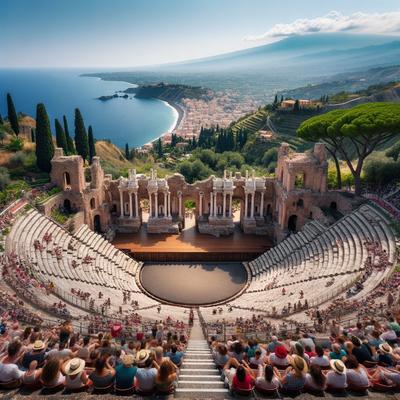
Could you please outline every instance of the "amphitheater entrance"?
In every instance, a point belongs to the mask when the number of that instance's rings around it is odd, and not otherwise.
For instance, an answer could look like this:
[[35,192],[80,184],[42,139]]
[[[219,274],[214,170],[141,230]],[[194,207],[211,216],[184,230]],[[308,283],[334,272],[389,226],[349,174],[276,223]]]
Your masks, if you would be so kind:
[[98,233],[100,233],[102,232],[101,227],[101,223],[100,214],[99,216],[98,214],[94,216],[93,223],[94,231]]
[[297,215],[291,215],[288,220],[288,230],[291,232],[296,232],[297,230]]
[[189,198],[184,201],[184,226],[183,226],[185,231],[188,231],[192,229],[195,231],[196,229],[196,224],[197,206],[195,200]]
[[242,263],[210,262],[180,262],[176,263],[145,263],[140,272],[140,283],[145,292],[163,302],[181,305],[195,306],[196,305],[210,305],[227,301],[242,291],[246,284],[248,279],[247,272]]
[[65,199],[63,205],[63,207],[66,213],[69,214],[73,211],[72,210],[71,203],[69,199]]

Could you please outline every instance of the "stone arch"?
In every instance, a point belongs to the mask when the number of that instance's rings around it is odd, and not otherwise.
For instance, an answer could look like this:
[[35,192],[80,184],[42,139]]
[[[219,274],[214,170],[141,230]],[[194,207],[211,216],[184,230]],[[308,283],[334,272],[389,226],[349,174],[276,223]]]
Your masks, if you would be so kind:
[[71,203],[69,199],[65,199],[63,203],[63,207],[68,214],[71,213],[72,209]]
[[102,232],[101,227],[101,218],[99,214],[96,214],[93,218],[93,228],[95,232],[100,233]]
[[90,207],[92,210],[96,208],[96,202],[94,197],[90,199]]
[[297,215],[294,214],[290,216],[288,220],[288,230],[291,232],[296,232],[297,230],[297,219],[298,219]]
[[63,174],[64,190],[70,189],[71,187],[71,177],[69,172],[65,171]]

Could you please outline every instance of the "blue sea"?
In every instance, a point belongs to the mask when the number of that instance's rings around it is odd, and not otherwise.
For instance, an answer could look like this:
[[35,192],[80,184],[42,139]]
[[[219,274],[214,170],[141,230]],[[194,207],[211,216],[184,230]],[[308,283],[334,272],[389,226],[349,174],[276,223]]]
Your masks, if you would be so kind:
[[103,81],[98,78],[79,76],[83,73],[92,71],[73,70],[13,69],[0,69],[0,111],[2,116],[7,115],[6,98],[6,92],[11,93],[18,112],[22,112],[35,117],[36,104],[42,101],[45,105],[50,119],[53,132],[54,132],[54,119],[58,118],[61,122],[64,113],[68,119],[70,135],[74,136],[74,109],[78,107],[82,113],[86,126],[92,125],[95,138],[100,139],[109,139],[118,146],[123,147],[127,143],[132,147],[140,146],[155,139],[173,127],[177,118],[177,112],[165,102],[151,99],[135,99],[130,94],[129,99],[118,98],[103,102],[95,98],[104,95],[111,95],[134,85],[125,82],[111,81]]

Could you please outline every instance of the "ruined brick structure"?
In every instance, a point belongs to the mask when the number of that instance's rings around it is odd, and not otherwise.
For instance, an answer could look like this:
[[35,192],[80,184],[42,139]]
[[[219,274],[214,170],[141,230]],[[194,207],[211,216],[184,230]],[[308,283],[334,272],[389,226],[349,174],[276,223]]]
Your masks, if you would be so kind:
[[61,149],[56,149],[52,164],[51,181],[62,189],[58,205],[68,209],[84,212],[84,222],[92,229],[98,231],[105,231],[110,228],[118,232],[136,232],[142,228],[144,211],[149,215],[146,228],[149,233],[178,233],[185,225],[185,201],[192,200],[196,203],[195,211],[196,225],[200,233],[211,234],[216,236],[232,234],[234,229],[233,204],[240,204],[240,227],[246,233],[269,235],[279,241],[289,231],[295,231],[301,228],[308,220],[313,218],[313,209],[320,207],[328,207],[337,197],[335,193],[327,192],[327,164],[324,144],[317,143],[311,153],[293,153],[288,144],[282,144],[278,154],[276,178],[255,177],[254,172],[243,177],[240,173],[225,173],[223,178],[211,176],[205,180],[191,184],[187,183],[182,175],[178,174],[164,178],[157,177],[157,171],[152,170],[150,177],[130,169],[128,178],[112,179],[111,175],[104,175],[99,158],[95,156],[90,167],[90,182],[86,181],[83,161],[80,156],[64,156]]

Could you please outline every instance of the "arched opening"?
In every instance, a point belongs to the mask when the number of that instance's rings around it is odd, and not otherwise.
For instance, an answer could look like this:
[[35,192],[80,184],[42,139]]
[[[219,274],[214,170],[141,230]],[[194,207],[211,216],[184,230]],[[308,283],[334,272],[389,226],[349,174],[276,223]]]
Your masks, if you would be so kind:
[[291,232],[296,232],[297,230],[297,215],[291,215],[288,220],[288,230]]
[[195,200],[191,198],[188,198],[184,200],[184,229],[188,230],[188,229],[197,227],[196,226],[196,219],[198,211],[197,208],[197,204]]
[[305,174],[303,173],[297,173],[295,177],[295,188],[304,188],[305,182]]
[[117,212],[117,204],[115,203],[112,204],[111,213],[116,214]]
[[296,204],[298,208],[302,208],[304,207],[304,203],[303,199],[299,199]]
[[70,189],[71,185],[71,181],[70,174],[68,172],[64,172],[64,190]]
[[63,205],[64,211],[69,214],[70,214],[72,210],[71,203],[69,199],[65,199]]
[[96,205],[95,198],[91,198],[90,202],[90,206],[92,210],[96,208]]
[[93,221],[94,231],[98,233],[101,233],[101,222],[100,215],[96,214],[98,215],[95,215]]
[[267,216],[268,216],[272,214],[271,205],[270,203],[269,205],[268,203],[266,212]]
[[332,203],[331,201],[330,208],[335,211],[337,210],[337,204],[334,200]]

